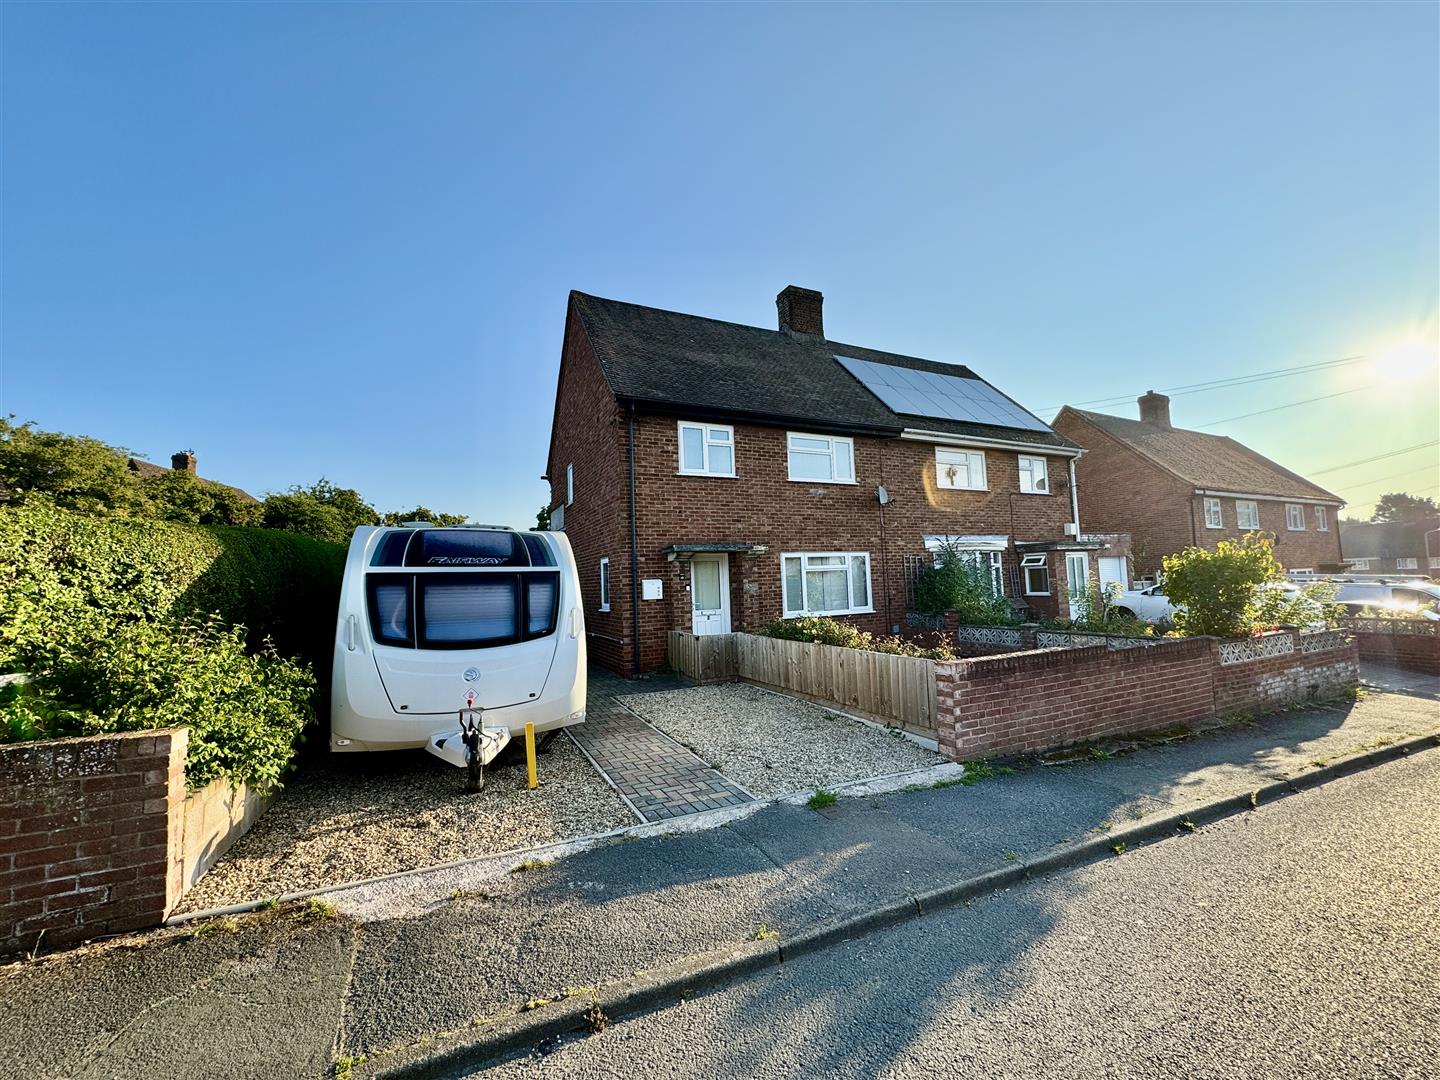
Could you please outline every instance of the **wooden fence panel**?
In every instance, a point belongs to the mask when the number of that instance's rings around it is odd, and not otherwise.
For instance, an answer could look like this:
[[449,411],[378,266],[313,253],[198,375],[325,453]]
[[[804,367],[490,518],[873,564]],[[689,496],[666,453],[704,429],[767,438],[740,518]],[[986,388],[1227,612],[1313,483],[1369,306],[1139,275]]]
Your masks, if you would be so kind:
[[668,635],[667,648],[667,659],[671,668],[691,679],[702,683],[734,679],[736,674],[736,635],[697,635],[673,629]]

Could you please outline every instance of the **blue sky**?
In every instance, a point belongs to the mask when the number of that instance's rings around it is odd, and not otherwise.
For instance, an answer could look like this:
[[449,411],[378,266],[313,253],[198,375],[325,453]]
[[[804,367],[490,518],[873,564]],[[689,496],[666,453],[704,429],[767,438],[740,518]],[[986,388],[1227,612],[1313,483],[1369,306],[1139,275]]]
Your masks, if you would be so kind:
[[789,282],[823,290],[830,337],[969,365],[1034,410],[1361,354],[1390,360],[1174,399],[1174,422],[1187,427],[1359,387],[1343,396],[1216,427],[1339,490],[1362,514],[1384,489],[1436,495],[1440,473],[1434,448],[1334,472],[1331,467],[1440,438],[1436,371],[1440,84],[1435,4],[1095,5],[22,5],[3,5],[3,409],[51,428],[93,435],[166,461],[171,450],[194,447],[204,474],[262,493],[326,475],[388,509],[428,506],[524,525],[538,508],[568,289],[772,327],[775,293]]

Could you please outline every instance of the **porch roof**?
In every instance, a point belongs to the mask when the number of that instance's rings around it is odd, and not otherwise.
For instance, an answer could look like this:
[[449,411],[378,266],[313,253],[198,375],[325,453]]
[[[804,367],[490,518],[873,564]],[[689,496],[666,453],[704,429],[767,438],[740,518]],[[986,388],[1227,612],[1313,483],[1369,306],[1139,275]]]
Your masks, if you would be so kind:
[[1059,540],[1037,541],[1015,541],[1015,547],[1022,551],[1090,551],[1102,549],[1107,545],[1102,540],[1065,538]]
[[712,542],[710,543],[679,543],[669,545],[662,549],[668,560],[687,560],[698,554],[720,553],[749,555],[754,556],[768,552],[768,545],[745,542]]

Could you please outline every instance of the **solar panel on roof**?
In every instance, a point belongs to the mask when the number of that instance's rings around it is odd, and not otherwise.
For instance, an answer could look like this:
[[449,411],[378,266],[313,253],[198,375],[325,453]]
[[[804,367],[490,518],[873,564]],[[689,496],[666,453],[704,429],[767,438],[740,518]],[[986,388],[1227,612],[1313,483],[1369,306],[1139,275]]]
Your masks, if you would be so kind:
[[835,360],[893,411],[902,414],[954,420],[1035,431],[1051,431],[1048,426],[1006,398],[983,380],[914,369],[836,355]]

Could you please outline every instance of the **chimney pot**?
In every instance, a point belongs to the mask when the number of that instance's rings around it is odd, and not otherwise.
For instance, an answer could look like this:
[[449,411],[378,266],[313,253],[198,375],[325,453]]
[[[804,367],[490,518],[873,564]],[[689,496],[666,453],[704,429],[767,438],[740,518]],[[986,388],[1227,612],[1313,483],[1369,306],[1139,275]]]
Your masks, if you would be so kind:
[[1167,430],[1172,429],[1169,406],[1170,399],[1165,395],[1150,390],[1138,399],[1140,418],[1141,422]]
[[824,338],[822,317],[823,295],[817,291],[790,285],[783,289],[776,297],[779,327],[782,331]]
[[188,451],[183,451],[172,454],[172,470],[188,472],[193,475],[197,469],[197,459],[195,453]]

